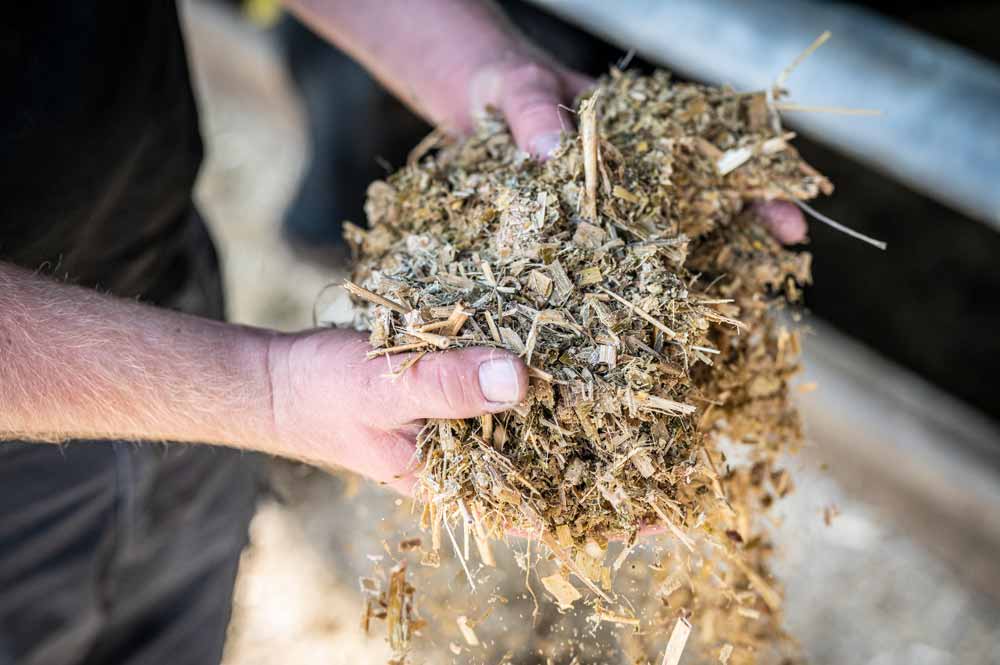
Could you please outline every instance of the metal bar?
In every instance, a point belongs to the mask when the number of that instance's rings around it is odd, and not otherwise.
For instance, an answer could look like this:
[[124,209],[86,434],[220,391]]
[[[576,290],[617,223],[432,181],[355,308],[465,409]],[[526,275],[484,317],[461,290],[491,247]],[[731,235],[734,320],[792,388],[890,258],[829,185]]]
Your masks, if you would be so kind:
[[787,121],[811,136],[972,217],[1000,229],[1000,68],[958,47],[868,11],[840,4],[802,0],[620,0],[531,0],[538,5],[626,49],[633,48],[644,57],[698,79],[714,83],[728,83],[743,91],[769,87],[784,68],[823,31],[830,30],[834,37],[796,70],[790,80],[791,100],[802,105],[881,109],[880,117],[852,117],[819,112],[784,112]]

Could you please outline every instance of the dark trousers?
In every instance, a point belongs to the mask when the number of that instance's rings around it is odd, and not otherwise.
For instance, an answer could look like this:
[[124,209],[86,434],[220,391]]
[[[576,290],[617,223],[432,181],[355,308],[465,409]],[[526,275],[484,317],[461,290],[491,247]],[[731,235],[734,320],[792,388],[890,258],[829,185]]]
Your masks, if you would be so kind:
[[[111,441],[77,442],[61,445],[0,441],[0,665],[218,665],[230,615],[233,583],[259,486],[258,458],[248,453],[212,446]],[[222,319],[223,303],[218,267],[210,239],[195,209],[188,213],[186,267],[163,306],[210,318]]]
[[257,478],[255,457],[238,451],[204,446],[99,442],[76,442],[65,445],[0,442],[0,665],[82,665],[127,664],[214,665],[220,660],[231,607],[232,587],[255,501]]

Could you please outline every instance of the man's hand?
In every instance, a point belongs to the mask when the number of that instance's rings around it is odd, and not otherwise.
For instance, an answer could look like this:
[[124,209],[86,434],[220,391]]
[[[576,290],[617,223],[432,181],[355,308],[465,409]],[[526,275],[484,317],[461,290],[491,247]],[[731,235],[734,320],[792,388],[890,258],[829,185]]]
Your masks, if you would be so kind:
[[[521,35],[490,0],[422,0],[419,4],[402,0],[382,0],[364,3],[351,0],[285,0],[287,6],[312,27],[365,66],[377,79],[436,126],[461,135],[472,130],[477,116],[489,105],[503,112],[519,148],[544,160],[558,144],[561,130],[571,122],[560,118],[559,104],[571,106],[574,98],[594,82],[586,76],[564,68]],[[777,201],[758,204],[757,211],[762,221],[779,241],[790,244],[804,241],[807,226],[801,212],[791,203]]]
[[546,159],[559,144],[561,133],[571,126],[572,120],[560,117],[560,106],[572,107],[573,99],[595,83],[591,78],[557,65],[548,56],[526,46],[519,50],[506,52],[496,61],[485,64],[473,74],[469,84],[468,101],[464,108],[456,108],[454,115],[457,125],[463,129],[471,129],[476,116],[488,107],[496,108],[503,114],[519,147],[537,158]]
[[509,352],[480,348],[429,354],[396,378],[389,376],[407,356],[366,360],[368,345],[364,334],[347,331],[316,331],[289,335],[206,320],[144,305],[57,282],[0,262],[0,438],[44,441],[125,439],[221,444],[353,470],[407,492],[413,483],[415,438],[424,418],[465,418],[506,409],[523,400],[529,382],[524,364]]
[[529,384],[525,366],[514,354],[484,347],[428,354],[396,377],[392,372],[405,361],[408,355],[365,359],[370,348],[365,335],[349,331],[323,331],[271,338],[268,352],[275,444],[289,455],[346,468],[409,493],[418,467],[414,459],[416,436],[426,418],[456,419],[473,417],[510,408],[522,400]]
[[477,117],[490,105],[503,112],[521,149],[544,158],[558,143],[562,123],[559,114],[559,104],[571,105],[575,96],[593,82],[585,76],[566,69],[525,39],[490,0],[424,0],[418,3],[396,0],[362,3],[351,0],[286,0],[286,5],[313,28],[364,65],[383,84],[433,124],[459,135],[473,130]]

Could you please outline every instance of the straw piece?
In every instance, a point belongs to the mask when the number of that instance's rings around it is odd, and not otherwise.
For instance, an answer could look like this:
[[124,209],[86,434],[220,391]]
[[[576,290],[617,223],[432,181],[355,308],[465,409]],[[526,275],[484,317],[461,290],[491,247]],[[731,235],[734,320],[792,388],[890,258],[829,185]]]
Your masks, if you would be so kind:
[[421,341],[420,342],[410,343],[385,348],[375,349],[366,353],[366,358],[371,359],[385,355],[389,355],[421,349],[427,347],[427,342]]
[[562,576],[558,574],[554,574],[540,579],[542,584],[555,598],[559,605],[563,609],[569,609],[578,600],[583,597],[579,591],[567,580]]
[[451,338],[434,333],[424,332],[410,328],[405,328],[404,331],[409,336],[414,337],[428,344],[430,344],[442,350],[450,347],[452,342]]
[[882,111],[878,109],[852,108],[842,107],[820,106],[811,106],[785,102],[776,102],[772,106],[779,111],[792,112],[801,112],[824,113],[840,115],[861,116],[878,116],[882,115]]
[[787,80],[797,67],[801,65],[808,57],[828,40],[831,36],[831,31],[824,31],[821,35],[791,62],[779,75],[775,81],[774,87],[778,89],[783,88]]
[[480,642],[475,632],[469,623],[469,620],[464,614],[456,618],[456,623],[467,645],[471,647],[475,647],[480,646]]
[[585,182],[585,189],[581,213],[586,220],[597,221],[597,185],[599,152],[597,130],[597,104],[601,93],[597,91],[586,101],[581,106],[579,115],[581,143],[583,147]]
[[674,626],[662,659],[660,665],[678,665],[684,650],[692,628],[691,624],[685,618],[681,617],[677,621]]
[[678,334],[664,324],[656,319],[640,308],[616,294],[601,286],[598,286],[597,289],[613,298],[628,308],[636,314],[647,321],[666,334],[670,338],[675,338]]
[[870,237],[846,226],[821,213],[801,200],[793,199],[795,204],[816,219],[852,237],[859,239],[884,251],[887,249],[887,243]]
[[401,305],[349,281],[345,280],[343,285],[346,290],[358,297],[373,303],[378,304],[404,315],[410,312],[410,310]]

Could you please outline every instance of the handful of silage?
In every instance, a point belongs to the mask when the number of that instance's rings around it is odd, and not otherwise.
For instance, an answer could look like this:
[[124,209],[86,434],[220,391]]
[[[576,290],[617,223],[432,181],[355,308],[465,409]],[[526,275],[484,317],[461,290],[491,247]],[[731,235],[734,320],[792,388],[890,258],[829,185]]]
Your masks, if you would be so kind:
[[[744,207],[752,199],[808,199],[831,189],[829,182],[800,159],[764,94],[670,82],[666,72],[646,77],[615,71],[580,105],[578,135],[566,138],[553,158],[541,164],[519,153],[502,121],[490,119],[469,139],[422,158],[368,189],[369,230],[348,227],[359,260],[351,290],[359,298],[358,323],[371,330],[372,358],[407,352],[406,360],[392,364],[401,373],[427,353],[465,346],[502,346],[520,355],[532,369],[528,399],[512,412],[470,420],[428,422],[418,439],[424,519],[439,542],[441,527],[458,514],[468,523],[485,562],[490,563],[489,539],[512,529],[539,534],[561,562],[598,594],[610,589],[610,571],[590,555],[616,533],[631,543],[642,526],[662,524],[690,549],[686,530],[699,526],[712,541],[734,553],[753,546],[754,516],[789,484],[773,457],[800,439],[798,415],[788,399],[787,379],[796,371],[797,338],[774,321],[770,313],[809,279],[809,255],[784,250]],[[726,439],[745,446],[751,461],[731,469],[719,445]],[[736,570],[763,585],[755,559]]]

